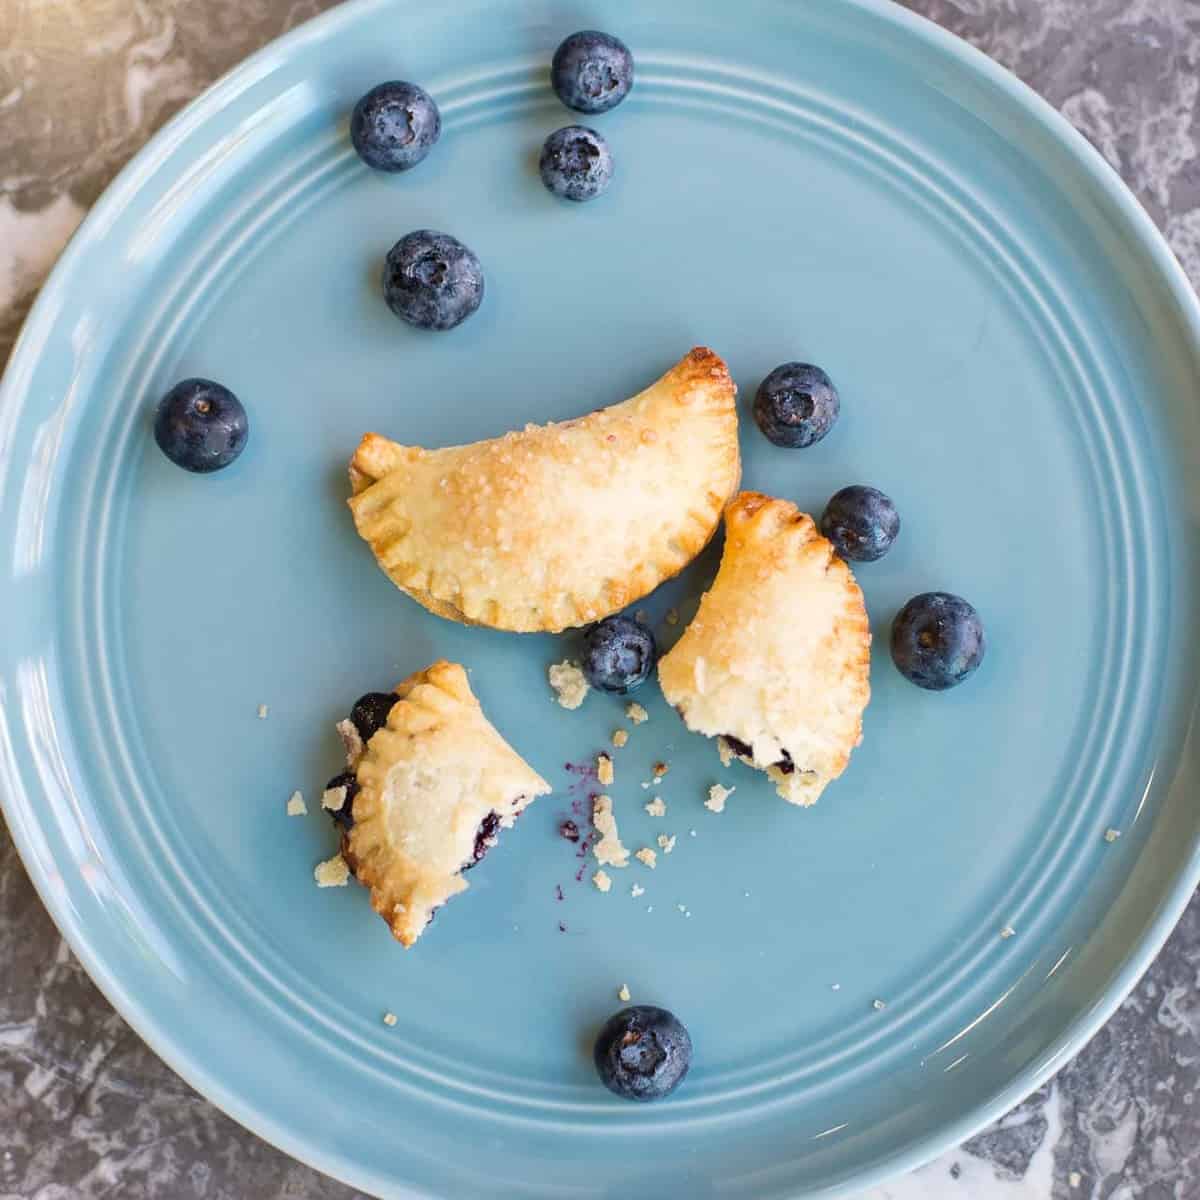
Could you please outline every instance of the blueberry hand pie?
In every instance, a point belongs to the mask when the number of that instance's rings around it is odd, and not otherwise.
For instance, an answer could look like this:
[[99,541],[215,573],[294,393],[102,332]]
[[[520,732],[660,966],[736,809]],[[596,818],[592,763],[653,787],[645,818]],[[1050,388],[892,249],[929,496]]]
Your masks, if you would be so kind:
[[461,666],[441,660],[399,684],[394,694],[374,693],[360,700],[351,719],[359,739],[347,738],[353,768],[330,783],[322,800],[343,830],[343,855],[358,881],[370,889],[372,905],[406,948],[414,943],[440,905],[469,886],[462,873],[476,865],[533,798],[550,792],[550,786],[517,755],[485,717]]
[[365,435],[351,460],[352,510],[356,526],[393,582],[432,612],[452,620],[519,632],[556,631],[597,621],[639,599],[686,566],[709,541],[740,476],[734,385],[724,362],[709,349],[696,348],[650,388],[624,402],[573,420],[527,428],[487,441],[435,450],[400,445],[374,433]]
[[861,592],[850,570],[818,532],[811,518],[789,502],[743,491],[726,510],[726,540],[719,572],[682,638],[658,665],[662,691],[692,730],[717,738],[723,762],[735,758],[766,772],[783,798],[800,806],[814,803],[826,785],[841,774],[861,736],[861,715],[869,699],[869,626]]

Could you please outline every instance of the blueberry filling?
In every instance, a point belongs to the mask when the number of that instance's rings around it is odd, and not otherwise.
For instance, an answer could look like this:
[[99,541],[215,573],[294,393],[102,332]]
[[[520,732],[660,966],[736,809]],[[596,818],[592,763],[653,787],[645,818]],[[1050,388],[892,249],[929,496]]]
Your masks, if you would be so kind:
[[[735,756],[753,761],[754,759],[753,747],[740,739],[728,734],[723,734],[723,739]],[[781,752],[783,756],[772,765],[784,775],[792,775],[795,770],[795,763],[786,749]]]
[[[477,830],[471,858],[463,864],[462,870],[467,871],[479,863],[491,848],[497,844],[501,820],[497,812],[491,810],[482,820]],[[520,805],[526,798],[523,793],[514,797],[511,803],[513,807]],[[514,822],[518,813],[511,818]]]
[[375,733],[386,724],[388,715],[398,698],[394,693],[371,692],[364,695],[357,700],[353,707],[350,718],[365,745]]
[[359,790],[359,786],[355,774],[351,771],[346,771],[330,780],[326,785],[326,791],[345,787],[346,794],[341,808],[335,811],[327,809],[331,818],[338,827],[346,831],[354,826],[353,802]]
[[472,856],[470,860],[462,866],[464,871],[470,869],[481,861],[489,849],[496,844],[500,820],[496,812],[489,812],[482,820],[476,834]]
[[575,843],[579,842],[580,832],[577,824],[574,820],[567,819],[562,822],[559,827],[559,832],[560,836],[569,841]]
[[753,760],[753,750],[752,746],[737,738],[731,735],[726,734],[722,737],[736,756]]
[[341,835],[340,842],[340,853],[351,875],[357,877],[357,860],[351,849],[349,834],[348,830],[344,830]]

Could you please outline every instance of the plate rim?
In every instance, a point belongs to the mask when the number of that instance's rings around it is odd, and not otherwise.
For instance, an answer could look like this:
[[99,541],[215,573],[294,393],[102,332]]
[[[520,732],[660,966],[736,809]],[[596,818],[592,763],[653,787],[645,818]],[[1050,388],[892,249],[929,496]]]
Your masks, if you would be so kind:
[[[233,1092],[199,1060],[177,1047],[170,1032],[91,948],[89,939],[40,866],[30,831],[38,825],[29,798],[20,787],[0,788],[0,805],[15,847],[43,906],[96,987],[151,1050],[190,1086],[243,1127],[307,1166],[353,1186],[394,1197],[441,1199],[433,1193],[377,1176],[344,1155],[312,1147],[250,1100]],[[246,83],[269,74],[272,64],[287,59],[302,43],[328,40],[372,10],[403,4],[408,0],[345,0],[268,42],[217,79],[167,121],[122,168],[85,215],[43,284],[22,326],[0,382],[0,409],[9,401],[27,364],[41,355],[67,278],[98,232],[188,133],[209,121]],[[896,27],[970,74],[995,86],[1007,101],[1045,130],[1119,214],[1141,258],[1150,264],[1200,362],[1200,299],[1159,228],[1112,165],[1057,109],[1007,68],[953,32],[892,0],[835,0],[841,7],[856,10],[882,25]],[[1158,901],[1157,911],[1101,993],[1067,1022],[1044,1059],[1017,1072],[1008,1084],[959,1118],[810,1195],[840,1195],[867,1188],[918,1168],[975,1135],[1046,1083],[1102,1029],[1156,958],[1200,884],[1200,825],[1196,826],[1189,855]]]

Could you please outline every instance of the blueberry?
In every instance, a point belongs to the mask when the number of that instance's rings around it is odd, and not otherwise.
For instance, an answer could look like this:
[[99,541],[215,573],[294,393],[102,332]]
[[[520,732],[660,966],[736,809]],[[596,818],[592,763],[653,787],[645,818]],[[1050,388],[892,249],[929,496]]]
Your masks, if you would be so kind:
[[600,113],[610,110],[625,98],[633,84],[634,68],[632,55],[625,44],[611,35],[595,31],[580,31],[569,36],[558,46],[552,61],[551,84],[560,101],[569,108],[586,113]]
[[367,165],[379,171],[396,172],[407,170],[423,160],[440,135],[441,127],[440,113],[434,100],[419,86],[405,81],[391,81],[376,85],[356,103],[350,122],[350,136],[356,151]]
[[831,542],[842,558],[858,562],[868,562],[880,559],[890,548],[900,531],[900,519],[893,501],[881,491],[865,485],[852,485],[838,491],[829,501],[820,520],[820,532]]
[[350,718],[364,744],[368,742],[375,733],[386,724],[388,715],[399,698],[393,693],[370,692],[364,695],[357,700],[352,709]]
[[154,435],[159,448],[176,465],[195,473],[208,473],[224,468],[234,461],[243,450],[248,436],[248,422],[244,407],[234,394],[222,385],[202,378],[189,378],[177,384],[167,392],[158,405],[154,423]]
[[594,1061],[602,1082],[615,1094],[627,1099],[649,1101],[666,1097],[684,1080],[691,1062],[692,1044],[686,1028],[672,1013],[660,1007],[639,1005],[625,1008],[608,1019],[597,1038],[594,1050]]
[[760,384],[755,397],[753,411],[758,427],[774,445],[790,448],[803,448],[814,444],[824,438],[838,418],[840,405],[838,393],[828,375],[818,367],[805,363],[789,362],[776,367]]
[[981,620],[975,608],[961,597],[946,592],[931,592],[915,596],[906,603],[894,620],[891,636],[891,653],[897,668],[912,682],[925,689],[939,691],[958,686],[978,668],[985,655],[986,641]]
[[468,248],[451,236],[429,230],[417,230],[399,240],[388,253],[383,274],[384,296],[393,313],[411,325],[429,330],[450,330],[478,310],[484,294],[484,279],[478,259]]
[[359,790],[357,778],[353,771],[346,771],[331,779],[325,786],[326,791],[344,787],[347,791],[341,808],[337,811],[327,810],[335,824],[345,831],[353,827],[354,822],[353,809],[353,801]]
[[656,646],[654,637],[650,630],[630,617],[619,615],[606,618],[589,629],[585,635],[582,670],[590,685],[604,692],[624,694],[640,686],[650,674],[656,659]]
[[560,198],[580,202],[595,198],[606,190],[612,178],[613,161],[607,142],[600,134],[586,127],[576,125],[562,128],[549,135],[542,149],[539,165],[542,181],[549,191]]

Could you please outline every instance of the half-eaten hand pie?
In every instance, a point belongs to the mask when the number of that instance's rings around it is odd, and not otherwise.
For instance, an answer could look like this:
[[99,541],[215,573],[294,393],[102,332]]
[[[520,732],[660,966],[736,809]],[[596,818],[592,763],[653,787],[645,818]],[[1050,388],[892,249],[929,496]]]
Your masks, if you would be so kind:
[[414,943],[440,905],[469,886],[462,873],[475,865],[534,797],[551,792],[550,786],[519,757],[486,718],[461,666],[440,660],[400,684],[384,725],[372,734],[352,767],[354,785],[345,801],[352,805],[342,852],[358,881],[370,889],[372,907],[383,917],[398,940],[407,947]]
[[812,805],[827,784],[842,773],[861,738],[861,715],[869,699],[869,627],[862,594],[851,572],[808,517],[789,502],[743,491],[726,509],[726,540],[718,575],[684,634],[658,666],[662,692],[692,730],[717,738],[723,762],[735,757],[767,773],[784,799],[799,805]]
[[734,385],[724,362],[711,350],[697,347],[653,385],[627,401],[573,420],[527,428],[486,441],[434,450],[401,445],[373,433],[365,435],[351,460],[352,510],[356,527],[393,583],[434,613],[457,621],[519,632],[555,631],[596,621],[633,603],[686,566],[710,540],[740,476]]

